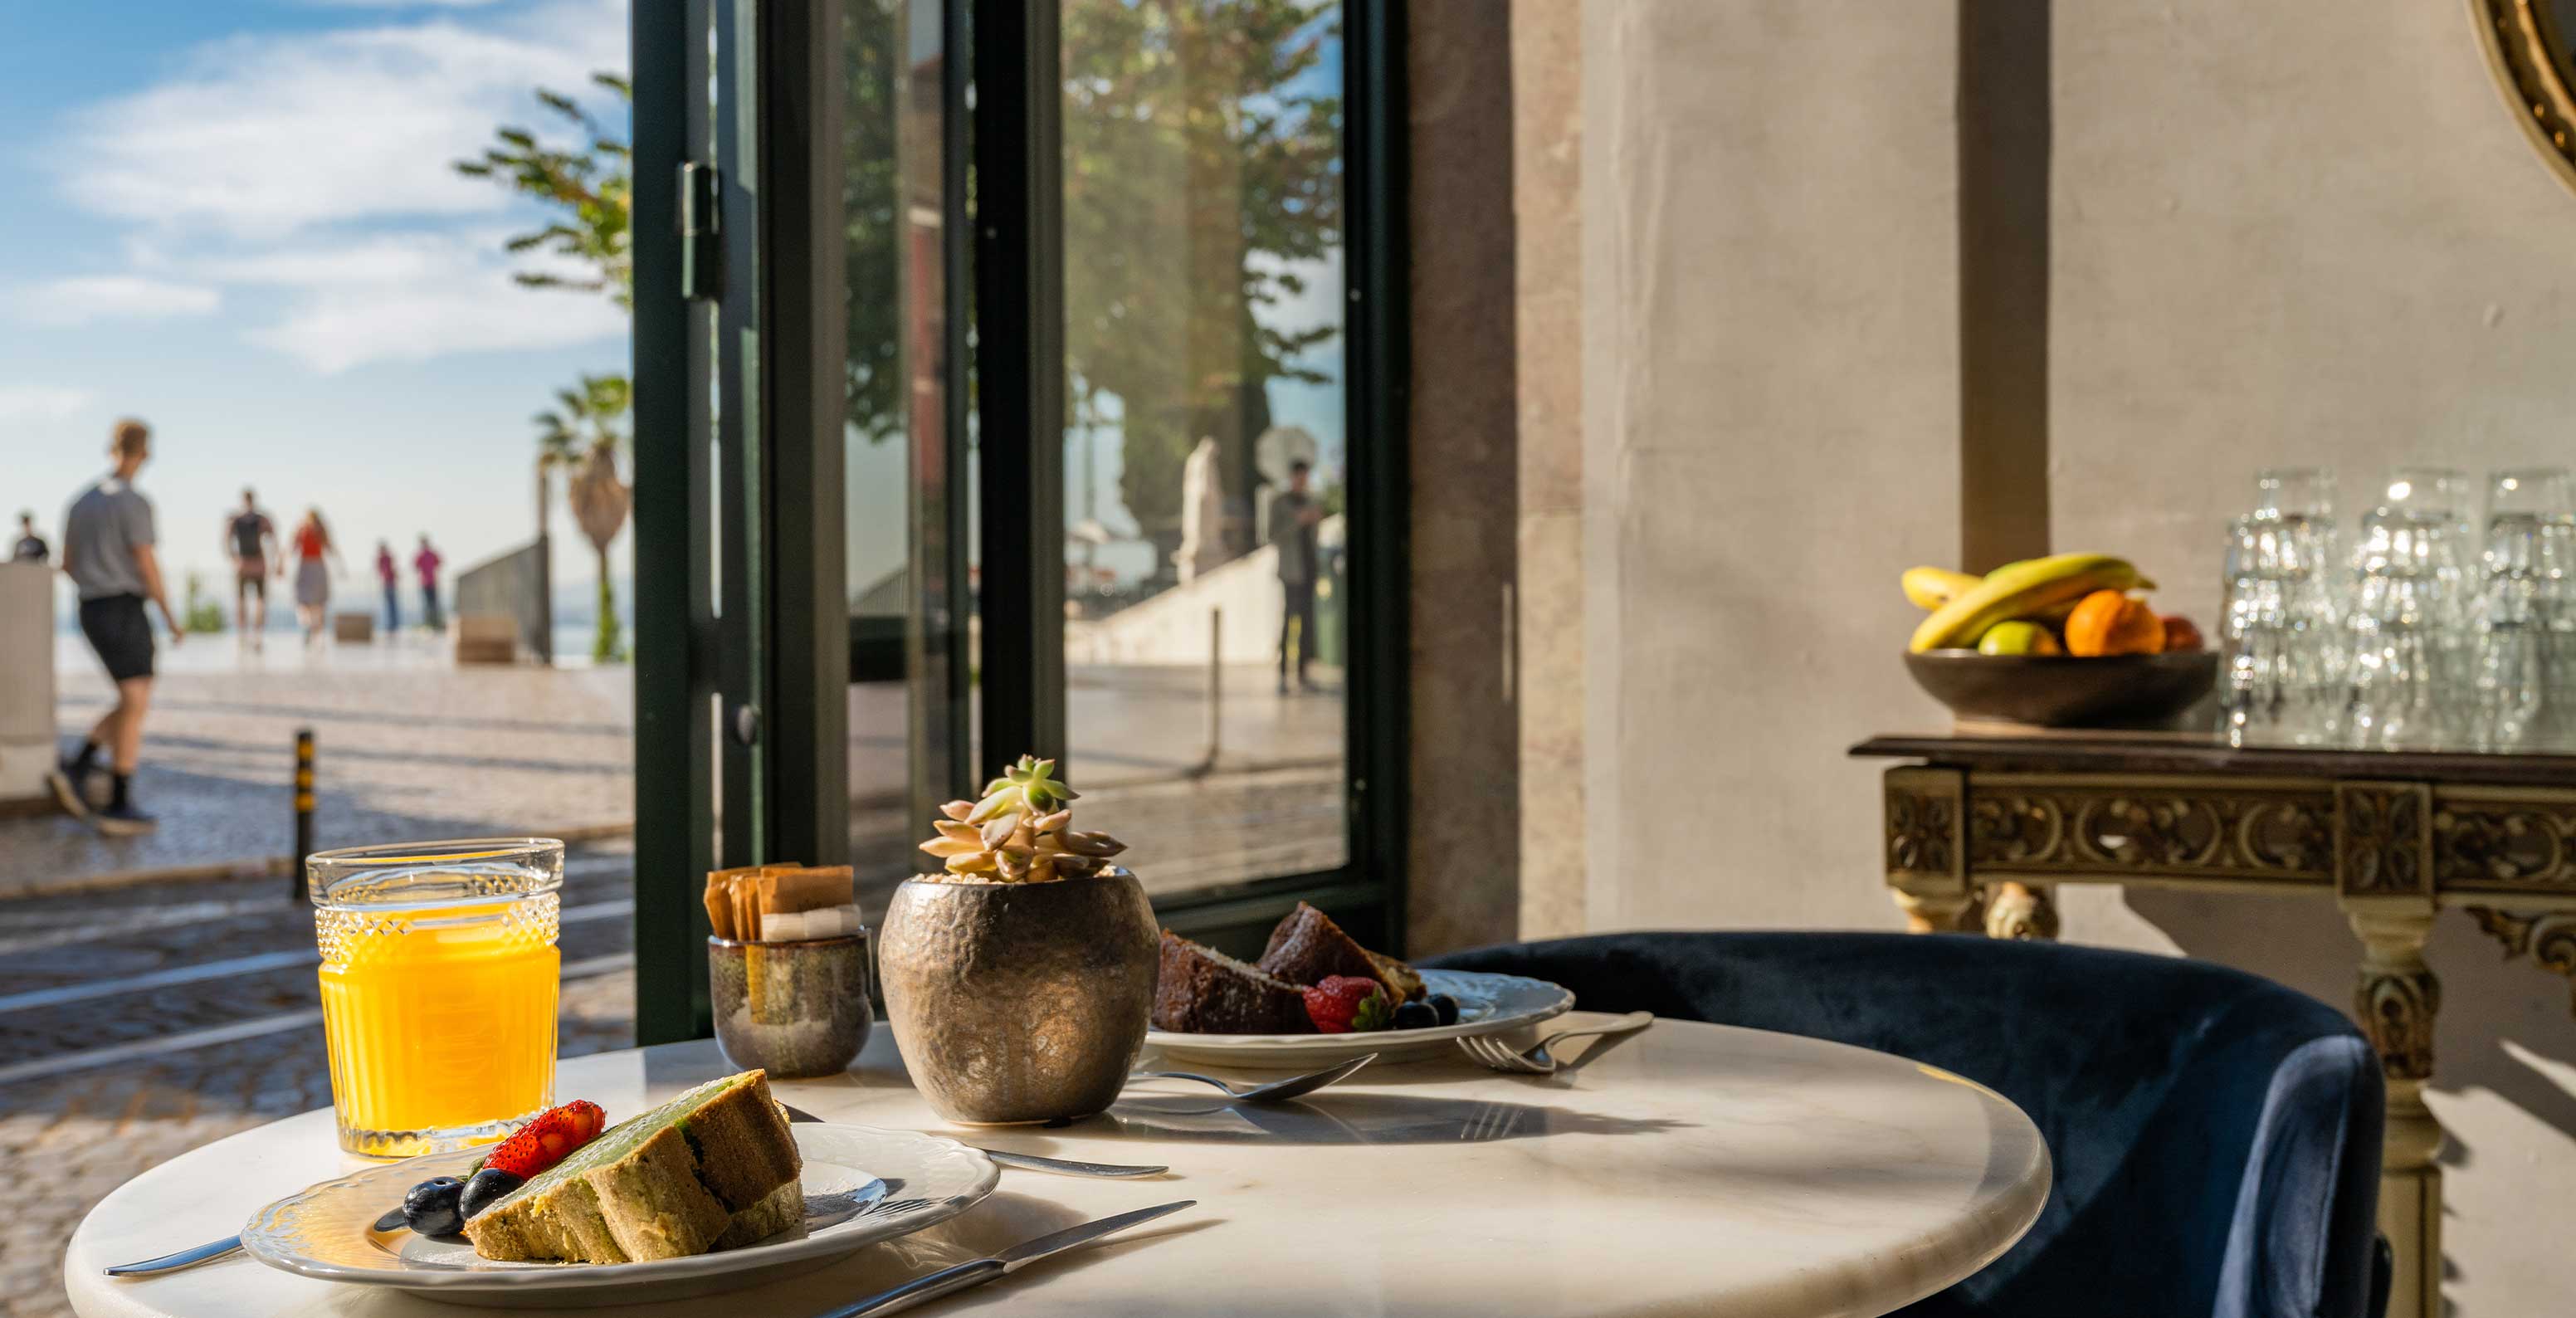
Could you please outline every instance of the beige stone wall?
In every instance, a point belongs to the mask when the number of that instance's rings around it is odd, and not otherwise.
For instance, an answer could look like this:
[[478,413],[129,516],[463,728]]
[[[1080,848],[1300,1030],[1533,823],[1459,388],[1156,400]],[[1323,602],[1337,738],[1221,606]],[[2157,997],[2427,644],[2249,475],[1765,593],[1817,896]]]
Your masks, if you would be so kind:
[[[1960,545],[1954,3],[1588,0],[1581,32],[1582,452],[1584,923],[1589,927],[1897,927],[1878,880],[1876,768],[1842,758],[1859,736],[1946,722],[1905,680],[1894,658],[1912,616],[1894,590],[1902,566],[1950,559]],[[2165,580],[2167,603],[2211,619],[2222,525],[2265,462],[2335,464],[2352,501],[2393,462],[2420,457],[2472,468],[2576,457],[2576,200],[2533,159],[2490,84],[2464,5],[2447,0],[2179,0],[2165,5],[2055,5],[2048,422],[2050,522],[2056,547],[2123,550]],[[2453,913],[2427,952],[2446,982],[2434,1107],[2450,1129],[2447,1294],[2460,1316],[2559,1312],[2576,1270],[2551,1216],[2576,1174],[2576,1033],[2565,983],[2513,964]],[[2089,889],[2063,902],[2070,940],[2200,955],[2263,972],[2335,1003],[2348,998],[2356,946],[2328,903]]]
[[1842,748],[1877,729],[1927,725],[1937,710],[1896,676],[1906,608],[1893,583],[1902,565],[1947,560],[1959,546],[1953,93],[1954,5],[1850,0],[1718,4],[1592,0],[1582,26],[1583,529],[1587,923],[1594,928],[1700,924],[1886,927],[1893,917],[1875,888],[1875,769],[1843,759]]

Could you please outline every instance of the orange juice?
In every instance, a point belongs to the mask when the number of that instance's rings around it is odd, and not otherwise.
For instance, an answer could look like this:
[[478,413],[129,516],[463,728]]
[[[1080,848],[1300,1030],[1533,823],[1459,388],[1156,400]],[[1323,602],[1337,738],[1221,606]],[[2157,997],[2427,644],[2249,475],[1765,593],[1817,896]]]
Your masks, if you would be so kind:
[[321,863],[334,852],[315,856],[314,891],[323,964],[318,976],[342,1148],[376,1156],[403,1156],[492,1140],[551,1104],[558,991],[559,849],[550,872],[493,878],[482,844],[439,844],[453,849],[405,848],[400,870],[381,865],[325,883]]

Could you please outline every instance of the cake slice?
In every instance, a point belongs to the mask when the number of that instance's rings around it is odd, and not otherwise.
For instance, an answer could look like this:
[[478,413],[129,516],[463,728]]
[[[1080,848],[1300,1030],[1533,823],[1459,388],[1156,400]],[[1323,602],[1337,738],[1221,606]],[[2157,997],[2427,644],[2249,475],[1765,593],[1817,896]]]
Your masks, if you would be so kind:
[[1367,951],[1318,908],[1303,902],[1273,930],[1257,968],[1292,984],[1313,985],[1335,975],[1375,979],[1385,986],[1393,1003],[1423,997],[1427,991],[1419,975],[1402,962]]
[[608,1263],[678,1257],[746,1244],[780,1231],[802,1218],[801,1157],[762,1071],[754,1070],[707,1082],[606,1131],[466,1221],[463,1230],[482,1257],[500,1260],[556,1259]]
[[1175,1032],[1235,1034],[1300,1034],[1316,1032],[1298,986],[1166,930],[1161,934],[1159,971],[1150,1021],[1156,1029]]

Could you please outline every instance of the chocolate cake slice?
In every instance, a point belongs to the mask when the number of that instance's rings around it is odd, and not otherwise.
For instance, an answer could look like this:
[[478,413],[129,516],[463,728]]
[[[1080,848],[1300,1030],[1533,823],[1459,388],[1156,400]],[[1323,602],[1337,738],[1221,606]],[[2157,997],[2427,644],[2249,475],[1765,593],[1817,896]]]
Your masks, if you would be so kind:
[[1333,976],[1372,978],[1385,985],[1392,1001],[1403,1002],[1426,995],[1422,979],[1406,964],[1365,950],[1321,910],[1303,902],[1273,930],[1258,968],[1294,984],[1313,985]]
[[1158,979],[1151,1014],[1153,1028],[1174,1032],[1232,1034],[1299,1034],[1316,1032],[1298,986],[1166,930],[1161,935]]

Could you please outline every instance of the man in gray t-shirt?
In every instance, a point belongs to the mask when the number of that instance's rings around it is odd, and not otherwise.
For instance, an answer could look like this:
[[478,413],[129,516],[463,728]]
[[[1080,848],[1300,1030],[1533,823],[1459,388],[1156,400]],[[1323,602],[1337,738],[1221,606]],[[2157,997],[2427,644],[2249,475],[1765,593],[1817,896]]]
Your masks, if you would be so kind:
[[[75,816],[91,818],[103,834],[126,835],[150,831],[154,821],[131,804],[130,779],[139,758],[140,739],[154,675],[154,638],[144,604],[156,605],[175,648],[183,634],[169,606],[155,551],[156,535],[152,505],[131,483],[150,455],[148,427],[128,419],[116,424],[110,449],[116,470],[83,492],[70,505],[64,521],[61,566],[77,588],[81,629],[117,687],[117,702],[95,725],[78,752],[64,758],[48,782],[61,806]],[[86,785],[102,749],[111,751],[112,788],[109,803],[92,814]]]

